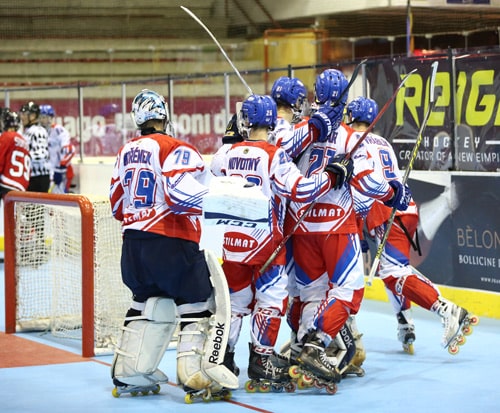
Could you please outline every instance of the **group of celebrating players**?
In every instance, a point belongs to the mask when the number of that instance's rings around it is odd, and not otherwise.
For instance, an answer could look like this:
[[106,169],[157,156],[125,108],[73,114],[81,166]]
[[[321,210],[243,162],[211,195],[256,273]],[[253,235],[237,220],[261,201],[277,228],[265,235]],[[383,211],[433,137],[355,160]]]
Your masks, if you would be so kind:
[[[306,86],[295,77],[280,77],[274,82],[270,95],[249,95],[228,124],[222,145],[208,167],[195,147],[166,134],[170,119],[164,97],[152,90],[143,90],[133,99],[132,115],[141,135],[128,141],[118,153],[111,181],[110,196],[113,216],[122,222],[123,242],[121,266],[123,280],[134,296],[125,319],[122,336],[112,364],[113,393],[159,391],[159,385],[169,379],[157,368],[181,318],[177,350],[177,381],[191,397],[226,397],[230,389],[238,388],[239,369],[234,356],[244,317],[249,316],[250,336],[246,391],[292,391],[313,385],[334,394],[341,379],[349,374],[364,375],[361,366],[366,356],[355,321],[365,290],[363,255],[367,248],[363,228],[378,243],[382,240],[392,211],[398,211],[377,270],[397,315],[398,337],[406,351],[412,354],[415,329],[410,313],[411,301],[441,317],[444,327],[442,345],[450,350],[458,348],[463,330],[471,324],[472,316],[464,309],[441,296],[436,286],[410,266],[410,250],[419,219],[417,207],[398,167],[397,159],[387,139],[365,131],[378,115],[378,107],[374,100],[360,96],[348,103],[348,82],[341,70],[327,69],[316,77],[313,103],[308,106]],[[269,220],[266,228],[247,225],[225,227],[222,249],[222,272],[217,272],[199,247],[204,196],[209,192],[208,183],[212,176],[238,177],[259,188],[269,200]],[[290,343],[278,352],[275,348],[281,323],[285,316],[291,332]],[[221,285],[228,289],[227,325],[213,320],[221,310]],[[216,280],[222,273],[225,281]]]

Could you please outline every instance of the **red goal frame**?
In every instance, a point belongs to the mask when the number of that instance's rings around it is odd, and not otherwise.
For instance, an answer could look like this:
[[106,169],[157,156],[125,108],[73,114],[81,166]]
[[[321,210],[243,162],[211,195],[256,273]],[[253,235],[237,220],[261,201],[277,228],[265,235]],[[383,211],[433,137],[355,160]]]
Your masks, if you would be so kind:
[[33,192],[10,191],[3,199],[4,203],[4,243],[5,301],[5,325],[6,333],[11,334],[16,332],[17,289],[16,276],[16,244],[14,215],[16,202],[26,202],[42,204],[79,207],[81,213],[82,257],[82,357],[91,357],[95,356],[94,345],[94,233],[94,209],[91,201],[83,195],[69,194],[56,194]]

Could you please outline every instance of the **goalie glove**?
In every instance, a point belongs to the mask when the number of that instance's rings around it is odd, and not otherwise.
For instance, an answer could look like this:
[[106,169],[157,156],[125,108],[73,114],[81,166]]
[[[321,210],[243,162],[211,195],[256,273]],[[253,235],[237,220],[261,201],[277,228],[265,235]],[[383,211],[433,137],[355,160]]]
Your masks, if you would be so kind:
[[335,156],[332,161],[332,162],[327,165],[325,169],[329,176],[332,184],[332,189],[340,189],[347,182],[352,178],[354,166],[351,158],[346,159],[342,156]]
[[343,105],[338,105],[336,106],[322,106],[312,115],[308,122],[310,127],[313,131],[314,141],[323,142],[327,141],[329,136],[337,129],[343,116]]
[[412,195],[410,189],[407,185],[404,185],[397,180],[393,180],[388,182],[392,188],[394,192],[393,197],[383,203],[388,207],[395,208],[400,211],[405,211],[408,207],[411,200]]

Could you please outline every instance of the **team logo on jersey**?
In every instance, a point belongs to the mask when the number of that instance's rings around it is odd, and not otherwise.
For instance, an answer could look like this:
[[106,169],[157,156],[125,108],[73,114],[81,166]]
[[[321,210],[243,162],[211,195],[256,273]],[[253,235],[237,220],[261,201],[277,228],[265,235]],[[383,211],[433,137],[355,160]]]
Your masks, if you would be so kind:
[[231,252],[244,252],[252,250],[257,247],[258,241],[254,238],[246,234],[235,232],[226,232],[224,239],[224,248]]
[[[304,219],[305,222],[317,223],[335,221],[345,216],[345,211],[341,207],[334,205],[322,203],[316,203],[313,208],[309,211]],[[307,211],[307,205],[298,210],[297,216],[300,217]]]

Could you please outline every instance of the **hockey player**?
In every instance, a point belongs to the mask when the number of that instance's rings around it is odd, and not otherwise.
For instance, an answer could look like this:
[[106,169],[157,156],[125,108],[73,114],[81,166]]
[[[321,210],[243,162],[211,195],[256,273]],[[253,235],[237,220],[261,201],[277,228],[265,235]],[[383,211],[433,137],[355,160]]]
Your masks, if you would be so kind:
[[273,84],[271,91],[271,96],[275,101],[277,105],[277,122],[275,130],[272,132],[276,145],[284,149],[291,158],[295,160],[311,143],[311,135],[309,132],[308,118],[304,115],[305,108],[307,103],[307,92],[303,83],[297,78],[293,77],[291,78],[283,76],[277,79]]
[[302,203],[309,203],[335,186],[341,186],[347,177],[345,169],[334,163],[326,165],[326,173],[322,170],[308,178],[304,177],[283,149],[277,147],[268,141],[276,123],[276,104],[270,96],[252,95],[243,102],[240,114],[240,121],[248,140],[232,145],[225,157],[222,171],[225,175],[242,177],[260,187],[265,195],[270,199],[269,230],[255,229],[250,226],[234,227],[228,226],[225,231],[223,249],[224,269],[230,290],[232,314],[231,330],[228,346],[233,351],[241,331],[242,317],[250,314],[251,339],[248,372],[250,381],[245,384],[248,391],[254,391],[268,386],[291,389],[286,384],[290,379],[288,372],[288,365],[275,354],[274,349],[282,317],[286,308],[287,298],[287,276],[284,270],[285,258],[285,251],[281,251],[272,263],[260,274],[260,268],[272,254],[283,238],[283,225],[286,208],[286,201],[290,199]]
[[[299,224],[292,239],[296,279],[301,297],[305,293],[314,299],[309,302],[303,299],[301,322],[308,333],[298,339],[305,342],[297,359],[301,370],[313,375],[320,385],[326,386],[328,392],[336,392],[336,384],[341,378],[339,366],[326,356],[325,349],[342,328],[350,315],[356,314],[360,307],[364,290],[364,277],[360,243],[350,186],[354,187],[366,195],[379,199],[391,207],[407,209],[410,194],[409,189],[399,183],[389,183],[374,173],[368,161],[366,151],[361,144],[353,154],[351,150],[357,142],[353,137],[354,130],[341,123],[347,97],[346,89],[348,82],[342,72],[334,69],[327,69],[317,77],[315,85],[315,102],[319,107],[309,120],[313,135],[313,142],[304,166],[306,170],[305,175],[310,176],[334,160],[341,164],[346,164],[344,157],[350,153],[349,161],[355,166],[352,179],[335,191],[331,191],[317,200],[310,211],[303,203],[291,202],[289,209],[292,223]],[[326,271],[328,278],[328,287],[325,295],[323,275]]]
[[[132,139],[119,150],[111,179],[110,198],[113,216],[122,223],[123,239],[121,263],[122,279],[133,294],[132,304],[126,315],[120,344],[115,353],[111,373],[115,387],[114,394],[137,391],[158,391],[160,384],[168,380],[158,366],[176,328],[177,313],[181,319],[177,353],[177,380],[189,394],[199,391],[219,390],[223,387],[238,388],[238,379],[221,364],[226,342],[228,326],[224,323],[211,323],[215,312],[214,297],[212,263],[199,248],[201,229],[199,217],[203,198],[207,191],[205,184],[207,171],[201,154],[192,146],[164,133],[170,121],[166,101],[157,92],[144,89],[133,99],[132,115],[141,135]],[[226,319],[229,324],[229,306]],[[227,295],[227,285],[222,293]],[[225,280],[220,269],[220,278]]]
[[32,164],[31,169],[30,181],[27,191],[48,192],[50,187],[50,169],[48,145],[48,134],[45,128],[40,125],[40,109],[39,105],[32,101],[23,104],[20,110],[20,117],[24,128],[23,135],[29,145]]
[[28,188],[30,175],[31,161],[28,144],[22,135],[17,132],[20,126],[20,119],[17,113],[5,108],[1,112],[2,120],[2,132],[0,136],[0,201],[6,193],[12,190],[20,191],[24,191]]
[[[273,133],[277,145],[284,149],[297,164],[305,155],[305,151],[312,142],[312,135],[309,128],[308,117],[304,115],[307,104],[307,92],[305,86],[298,78],[280,77],[274,83],[270,94],[277,103],[277,125]],[[342,330],[343,335],[339,333],[328,349],[329,356],[335,354],[339,362],[346,366],[342,370],[342,374],[352,374],[363,375],[363,370],[359,368],[364,360],[364,349],[361,342],[361,335],[357,329],[354,319],[350,316],[350,320]],[[303,306],[300,294],[296,285],[292,244],[291,238],[286,247],[287,257],[286,271],[289,278],[288,286],[289,298],[287,313],[287,321],[291,329],[291,340],[280,351],[290,359],[290,363],[296,364],[296,358],[300,352],[301,346],[297,340],[297,334],[300,327],[300,317]],[[317,295],[317,289],[303,289],[302,298],[307,302],[316,302],[313,298],[308,296],[307,291]],[[324,292],[328,290],[328,278],[326,273],[322,276],[324,283]],[[356,365],[348,363],[355,352],[359,356],[354,360]],[[349,329],[349,336],[353,336],[355,345],[346,336],[345,329]],[[340,359],[343,354],[346,361]],[[346,345],[342,338],[346,338]]]
[[[412,198],[407,210],[396,212],[395,219],[380,259],[378,274],[383,282],[398,322],[398,340],[402,342],[405,351],[413,355],[413,343],[416,337],[414,324],[411,315],[411,301],[441,317],[444,328],[442,344],[446,349],[451,343],[450,352],[455,352],[454,340],[471,316],[467,311],[441,296],[439,290],[430,280],[414,270],[410,263],[410,252],[419,219],[417,207]],[[373,163],[373,168],[377,171],[389,182],[402,180],[402,175],[399,169],[396,155],[390,143],[384,137],[371,133],[364,140],[365,147]],[[356,205],[361,214],[366,216],[366,225],[369,233],[374,234],[378,245],[384,235],[392,209],[377,200],[361,196],[355,192]],[[364,133],[378,113],[378,105],[373,99],[358,97],[347,105],[348,122],[357,131]]]
[[55,123],[55,111],[51,105],[45,104],[40,106],[40,124],[45,127],[49,135],[48,139],[49,157],[51,169],[51,179],[52,183],[51,188],[51,193],[68,193],[73,173],[71,162],[75,152],[75,148],[71,142],[71,138],[66,128],[59,124]]

